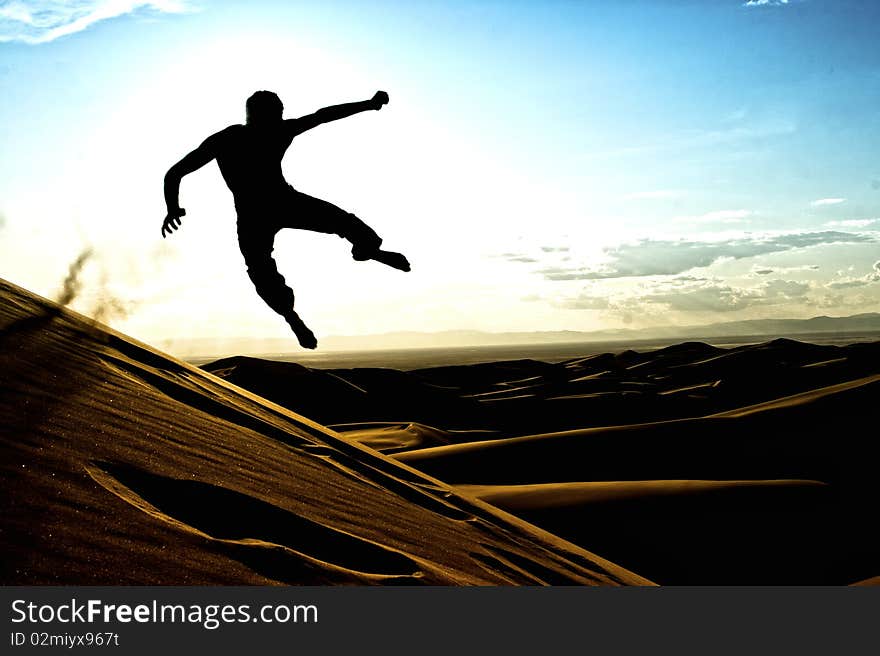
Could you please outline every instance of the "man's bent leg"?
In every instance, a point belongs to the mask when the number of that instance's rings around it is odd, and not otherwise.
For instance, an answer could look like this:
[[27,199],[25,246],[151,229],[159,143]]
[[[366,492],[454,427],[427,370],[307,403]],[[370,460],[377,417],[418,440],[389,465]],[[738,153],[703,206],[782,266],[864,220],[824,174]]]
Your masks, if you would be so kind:
[[270,308],[279,314],[283,315],[294,306],[294,294],[291,288],[287,286],[283,277],[278,270],[276,263],[272,257],[272,253],[274,246],[274,233],[269,231],[245,231],[239,230],[239,245],[247,268],[247,272],[258,294]]
[[301,193],[291,188],[291,216],[284,219],[284,226],[338,235],[352,243],[352,258],[358,261],[375,260],[393,268],[410,272],[410,265],[406,257],[399,253],[381,250],[382,240],[373,229],[356,216],[328,202]]
[[286,227],[302,229],[337,235],[349,241],[352,245],[352,257],[357,260],[369,260],[378,250],[383,241],[374,230],[358,217],[328,202],[294,190],[292,216],[286,217],[283,222]]
[[247,268],[247,272],[259,296],[271,309],[285,318],[293,330],[302,346],[306,348],[315,348],[317,342],[314,335],[302,321],[294,309],[294,294],[278,270],[272,255],[275,232],[266,230],[252,231],[244,231],[239,229],[239,243]]

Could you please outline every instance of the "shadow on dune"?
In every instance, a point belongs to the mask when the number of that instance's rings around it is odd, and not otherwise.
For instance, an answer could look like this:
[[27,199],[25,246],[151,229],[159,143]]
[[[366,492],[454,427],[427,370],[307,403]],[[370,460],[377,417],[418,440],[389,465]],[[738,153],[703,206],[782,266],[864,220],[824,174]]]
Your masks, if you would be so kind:
[[398,578],[400,583],[405,576],[415,584],[421,574],[418,564],[403,554],[315,522],[256,498],[215,485],[160,476],[133,467],[99,462],[87,469],[91,477],[111,492],[157,519],[202,534],[210,539],[224,543],[225,551],[270,579],[290,583],[302,580],[306,569],[311,578],[333,582],[333,571],[346,570],[346,576],[359,575],[365,580]]
[[[693,585],[750,585],[846,584],[876,571],[876,550],[870,542],[852,544],[868,537],[856,523],[859,513],[848,512],[831,486],[809,481],[625,481],[593,484],[551,484],[535,486],[466,486],[468,491],[553,532],[646,574],[660,584]],[[601,488],[597,490],[572,490],[578,486]]]

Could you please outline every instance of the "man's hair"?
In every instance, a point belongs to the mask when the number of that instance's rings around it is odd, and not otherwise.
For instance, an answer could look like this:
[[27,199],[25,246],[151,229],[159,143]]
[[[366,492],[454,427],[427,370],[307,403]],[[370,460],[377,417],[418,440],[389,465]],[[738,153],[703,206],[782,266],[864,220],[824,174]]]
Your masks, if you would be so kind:
[[246,119],[247,123],[260,123],[277,121],[281,119],[283,111],[283,104],[279,97],[273,92],[264,90],[260,90],[251,95],[246,102]]

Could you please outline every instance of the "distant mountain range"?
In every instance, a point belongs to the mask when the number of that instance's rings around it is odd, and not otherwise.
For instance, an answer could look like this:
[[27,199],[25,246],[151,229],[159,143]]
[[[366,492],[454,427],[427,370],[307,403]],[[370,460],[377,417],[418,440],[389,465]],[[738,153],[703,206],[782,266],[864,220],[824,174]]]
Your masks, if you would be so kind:
[[678,326],[590,331],[549,331],[496,333],[464,330],[446,331],[436,333],[402,332],[352,337],[332,336],[322,340],[322,346],[335,349],[354,348],[397,348],[420,347],[510,345],[508,344],[595,342],[658,339],[684,339],[759,336],[788,337],[799,335],[830,333],[877,333],[880,338],[880,313],[865,313],[843,317],[820,316],[807,319],[759,319],[691,326]]
[[[321,350],[350,350],[494,346],[524,344],[546,344],[635,341],[640,340],[679,340],[712,339],[727,337],[794,337],[807,335],[832,334],[877,333],[880,340],[880,313],[865,313],[842,317],[819,316],[808,319],[762,319],[715,323],[704,325],[655,327],[651,328],[586,331],[489,332],[467,330],[455,330],[432,333],[408,331],[359,336],[330,336],[320,339]],[[182,357],[215,356],[220,355],[285,353],[297,348],[295,342],[285,338],[259,339],[240,337],[211,339],[182,339],[156,344]]]

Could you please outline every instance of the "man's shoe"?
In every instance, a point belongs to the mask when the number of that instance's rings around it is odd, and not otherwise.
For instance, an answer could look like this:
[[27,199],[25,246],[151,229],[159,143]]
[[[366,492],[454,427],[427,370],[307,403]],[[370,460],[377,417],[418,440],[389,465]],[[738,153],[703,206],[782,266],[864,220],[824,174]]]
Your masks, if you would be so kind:
[[313,333],[304,323],[296,312],[292,312],[284,317],[292,329],[302,347],[308,349],[315,349],[317,345],[317,339]]

